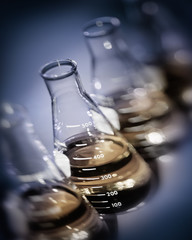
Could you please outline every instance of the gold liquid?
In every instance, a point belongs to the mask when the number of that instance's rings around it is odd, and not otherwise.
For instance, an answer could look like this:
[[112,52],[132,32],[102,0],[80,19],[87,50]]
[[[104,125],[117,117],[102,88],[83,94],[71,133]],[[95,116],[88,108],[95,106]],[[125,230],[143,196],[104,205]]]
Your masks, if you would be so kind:
[[29,191],[30,192],[25,193],[25,208],[28,218],[30,228],[30,232],[28,240],[35,239],[39,240],[44,239],[53,240],[51,239],[60,240],[65,239],[69,240],[76,236],[83,239],[90,239],[88,240],[97,239],[94,237],[102,235],[103,233],[106,238],[108,233],[105,224],[99,217],[95,210],[91,207],[86,199],[84,199],[78,195],[72,190],[67,187],[59,186],[55,186],[43,187]]
[[163,93],[159,92],[154,92],[144,97],[134,97],[134,95],[131,99],[127,100],[119,100],[115,101],[114,109],[116,110],[119,116],[120,123],[122,132],[126,127],[131,127],[140,125],[155,119],[157,119],[165,115],[170,112],[171,108],[171,104],[167,98]]
[[[134,191],[145,188],[149,183],[151,179],[151,171],[148,165],[129,143],[121,137],[116,136],[98,135],[94,137],[75,137],[76,141],[68,145],[68,149],[65,153],[70,160],[71,168],[71,179],[80,191],[87,196],[96,209],[111,209],[116,206],[116,202],[110,201],[114,194],[119,203],[121,197],[128,194],[130,199],[134,196]],[[126,204],[130,201],[128,200],[123,203],[125,204],[120,203],[120,207],[126,208]]]
[[[172,142],[178,141],[182,134],[176,134],[175,129],[182,127],[179,121],[175,121],[178,117],[178,113],[172,109],[172,104],[163,92],[158,91],[154,91],[154,92],[143,94],[143,96],[139,96],[136,94],[129,94],[120,96],[114,97],[114,105],[113,107],[117,113],[119,118],[120,127],[120,131],[123,135],[137,150],[144,158],[158,157],[158,156],[167,152],[167,147],[164,148],[165,144],[171,146]],[[159,151],[158,146],[161,146],[161,151]]]

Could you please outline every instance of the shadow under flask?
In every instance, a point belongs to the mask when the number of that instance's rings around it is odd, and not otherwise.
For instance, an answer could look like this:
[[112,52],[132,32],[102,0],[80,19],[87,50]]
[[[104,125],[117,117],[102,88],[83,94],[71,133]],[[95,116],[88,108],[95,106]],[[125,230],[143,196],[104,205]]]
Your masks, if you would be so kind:
[[[98,104],[103,112],[108,118],[114,126],[118,127],[119,130],[131,143],[141,153],[144,158],[151,157],[158,157],[164,147],[167,148],[167,145],[179,139],[183,133],[180,121],[181,116],[176,113],[170,100],[163,91],[163,86],[159,81],[157,74],[152,74],[146,66],[140,63],[133,58],[120,32],[120,23],[119,19],[112,17],[103,17],[90,20],[84,27],[84,36],[91,56],[92,70],[92,91]],[[109,109],[115,110],[113,115]],[[113,117],[116,112],[117,118]],[[119,127],[116,121],[119,120]]]
[[[128,208],[139,202],[149,189],[151,177],[151,171],[148,165],[127,140],[116,131],[99,109],[95,103],[85,91],[81,84],[75,61],[70,60],[60,60],[48,64],[43,67],[41,71],[41,75],[44,79],[52,99],[52,108],[54,133],[55,151],[55,159],[57,164],[61,170],[66,171],[62,166],[62,162],[65,161],[65,165],[69,158],[70,164],[71,176],[70,178],[80,191],[86,195],[96,209],[101,212],[113,212]],[[63,153],[68,159],[62,157]]]
[[[68,181],[64,175],[60,173],[53,160],[35,133],[31,122],[21,106],[7,103],[2,103],[1,110],[0,128],[3,138],[3,151],[7,158],[6,164],[8,171],[12,173],[18,181],[19,187],[15,189],[16,197],[9,199],[11,206],[9,217],[10,221],[14,223],[17,227],[25,225],[23,220],[17,214],[19,208],[24,213],[27,224],[28,232],[25,237],[26,240],[36,239],[40,240],[44,239],[49,240],[67,240],[78,239],[95,240],[104,236],[108,239],[108,230],[104,221],[100,218],[98,214],[85,197],[78,193]],[[17,205],[15,200],[18,200],[18,207]]]

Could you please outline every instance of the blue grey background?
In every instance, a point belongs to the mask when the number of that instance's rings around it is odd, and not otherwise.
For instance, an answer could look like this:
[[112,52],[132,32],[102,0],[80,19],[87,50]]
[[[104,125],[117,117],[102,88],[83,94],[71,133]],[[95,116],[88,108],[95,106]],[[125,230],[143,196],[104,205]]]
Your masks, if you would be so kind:
[[[1,3],[1,76],[0,99],[21,104],[27,108],[30,116],[41,139],[50,152],[53,150],[51,107],[50,97],[43,81],[39,75],[39,70],[41,66],[50,61],[57,59],[70,58],[78,62],[78,68],[84,85],[88,92],[90,92],[90,58],[82,34],[82,25],[89,20],[96,17],[107,16],[118,16],[124,25],[125,21],[125,15],[123,6],[121,1],[115,0],[76,0],[64,1],[8,1]],[[191,186],[192,174],[192,156],[191,147],[192,141],[190,131],[189,137],[180,147],[173,156],[166,159],[159,159],[157,163],[160,171],[160,185],[155,195],[142,207],[131,212],[118,216],[119,239],[141,240],[164,240],[175,239],[192,240],[192,190]],[[188,31],[190,36],[192,35],[191,22],[191,17],[192,3],[190,0],[180,1],[173,1],[169,0],[164,2]]]

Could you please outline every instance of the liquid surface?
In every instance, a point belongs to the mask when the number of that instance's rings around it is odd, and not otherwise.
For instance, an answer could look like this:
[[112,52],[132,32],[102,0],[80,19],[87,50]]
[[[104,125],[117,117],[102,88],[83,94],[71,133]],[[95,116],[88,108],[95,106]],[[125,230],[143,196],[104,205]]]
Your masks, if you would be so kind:
[[123,157],[124,155],[125,157],[130,155],[130,154],[129,150],[128,152],[126,146],[123,142],[118,141],[114,141],[117,139],[105,138],[107,139],[99,139],[94,142],[93,143],[94,139],[90,144],[83,147],[74,149],[74,148],[70,151],[68,152],[68,156],[71,160],[71,165],[72,167],[83,166],[101,166],[105,164],[111,163],[113,161],[117,161]]

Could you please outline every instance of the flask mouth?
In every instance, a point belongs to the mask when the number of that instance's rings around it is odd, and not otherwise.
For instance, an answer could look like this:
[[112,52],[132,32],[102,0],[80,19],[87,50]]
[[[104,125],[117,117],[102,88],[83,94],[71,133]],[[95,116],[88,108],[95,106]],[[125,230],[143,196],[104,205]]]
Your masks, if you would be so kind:
[[83,28],[83,33],[85,37],[89,37],[91,38],[103,36],[111,33],[115,30],[120,26],[120,21],[118,18],[114,17],[101,17],[92,20],[85,24]]
[[51,81],[55,80],[59,80],[67,77],[75,73],[77,68],[77,64],[75,61],[68,59],[66,60],[56,60],[49,63],[43,66],[40,71],[40,74],[43,79]]

